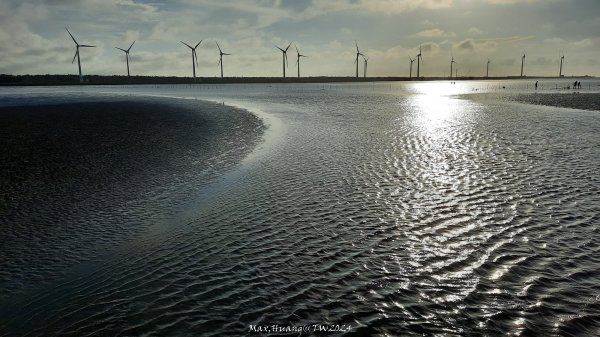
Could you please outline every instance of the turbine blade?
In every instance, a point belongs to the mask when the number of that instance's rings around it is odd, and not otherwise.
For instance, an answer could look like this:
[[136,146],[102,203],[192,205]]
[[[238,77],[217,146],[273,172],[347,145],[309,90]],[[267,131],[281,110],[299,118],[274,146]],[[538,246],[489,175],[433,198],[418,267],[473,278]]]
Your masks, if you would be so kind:
[[217,41],[216,44],[218,48],[220,53],[223,54],[221,49]]
[[296,44],[294,43],[295,48],[298,54],[299,54],[299,52]]
[[89,45],[81,45],[78,47],[95,47],[97,46]]
[[78,45],[78,43],[68,29],[68,28],[65,27],[65,29],[66,29],[68,33],[71,37],[75,44]]
[[195,56],[196,66],[198,66],[198,63],[197,54],[195,50],[193,50],[194,58]]
[[233,55],[229,53],[228,53],[224,53],[221,55]]
[[290,43],[285,50],[287,53],[287,51],[290,47],[292,43],[291,41]]
[[186,43],[182,41],[180,41],[180,42],[189,48],[193,50],[195,48],[193,48],[189,45]]
[[357,42],[355,39],[355,44],[357,52],[358,53],[360,53]]
[[275,45],[275,47],[279,49],[280,51],[285,52],[283,49]]
[[203,40],[201,40],[195,45],[194,49],[195,49],[200,45]]
[[130,46],[127,50],[128,53],[136,41],[134,40]]
[[123,48],[115,47],[117,49],[127,53],[127,50],[121,49]]
[[79,51],[77,50],[73,58],[72,63],[73,64],[74,63],[75,59],[77,56]]

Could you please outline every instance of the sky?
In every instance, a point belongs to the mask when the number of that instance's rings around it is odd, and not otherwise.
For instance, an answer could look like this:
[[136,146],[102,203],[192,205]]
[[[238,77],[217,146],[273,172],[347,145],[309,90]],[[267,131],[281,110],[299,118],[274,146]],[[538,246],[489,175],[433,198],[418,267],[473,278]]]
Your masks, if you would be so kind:
[[[522,54],[526,54],[524,72],[527,76],[557,76],[559,69],[560,55],[564,55],[563,75],[600,75],[600,0],[275,0],[1,0],[0,5],[0,74],[77,74],[77,62],[71,64],[76,48],[64,27],[69,29],[80,44],[90,44],[98,47],[81,49],[83,74],[126,75],[125,54],[114,47],[126,48],[135,40],[131,53],[131,75],[168,76],[192,76],[191,51],[179,41],[194,45],[202,40],[198,50],[198,77],[214,77],[220,74],[217,40],[224,52],[234,55],[224,57],[224,76],[282,76],[282,54],[275,46],[285,47],[292,42],[288,55],[288,76],[297,76],[295,45],[306,58],[301,59],[301,76],[355,76],[356,41],[368,59],[368,76],[409,76],[410,57],[415,58],[421,45],[423,57],[421,76],[449,76],[451,57],[459,76],[484,76],[488,59],[490,63],[490,76],[517,76],[520,72]],[[364,63],[361,57],[360,71],[362,77]]]

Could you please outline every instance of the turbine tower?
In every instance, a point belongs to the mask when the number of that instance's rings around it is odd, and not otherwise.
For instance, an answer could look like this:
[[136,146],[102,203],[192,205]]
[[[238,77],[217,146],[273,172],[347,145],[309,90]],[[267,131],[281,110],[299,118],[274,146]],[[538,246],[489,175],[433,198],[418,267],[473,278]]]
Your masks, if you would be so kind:
[[413,78],[412,77],[412,73],[413,63],[415,60],[416,59],[413,59],[409,56],[408,55],[410,62],[410,66],[409,79]]
[[420,45],[419,50],[419,54],[417,56],[417,79],[421,78],[420,77],[420,63],[422,60],[422,50]]
[[560,64],[559,73],[559,77],[560,77],[564,76],[562,74],[563,63],[564,59],[564,55],[563,54],[560,58]]
[[453,64],[456,63],[453,58],[453,57],[452,55],[450,66],[450,78],[452,78],[452,74]]
[[125,52],[126,57],[127,69],[127,76],[130,77],[129,60],[129,54],[130,50],[134,44],[135,43],[135,39],[128,49],[125,49],[127,50],[117,47],[115,47],[115,48],[124,52]]
[[283,78],[286,78],[286,71],[285,73],[286,66],[288,62],[287,57],[287,52],[290,47],[292,43],[290,41],[290,43],[285,49],[279,48],[281,47],[275,46],[282,52],[283,70]]
[[523,72],[525,57],[526,59],[525,52],[522,57],[521,71],[520,76],[523,77]]
[[76,52],[72,61],[73,64],[75,60],[77,57],[79,74],[80,83],[83,83],[83,80],[81,68],[80,55],[79,48],[90,47],[94,47],[96,46],[88,45],[80,45],[73,36],[68,29],[69,28],[65,28],[75,44],[76,44]]
[[356,41],[355,40],[356,52],[357,50],[355,62],[356,66],[356,78],[360,77],[359,76],[359,56],[364,56],[360,51],[358,47],[358,45]]
[[300,77],[300,58],[303,57],[308,57],[305,55],[300,54],[296,45],[297,44],[294,44],[297,52],[297,62],[296,60],[297,70],[298,74],[297,75],[299,79]]
[[366,78],[367,72],[368,60],[369,58],[363,55],[364,63],[364,70],[363,68],[364,74],[364,78]]
[[216,44],[219,50],[220,57],[219,61],[221,73],[221,78],[223,78],[223,56],[226,55],[231,55],[233,54],[225,53],[223,52],[220,47],[217,41]]
[[489,60],[491,59],[488,59],[486,67],[486,77],[489,77],[489,66],[491,61]]

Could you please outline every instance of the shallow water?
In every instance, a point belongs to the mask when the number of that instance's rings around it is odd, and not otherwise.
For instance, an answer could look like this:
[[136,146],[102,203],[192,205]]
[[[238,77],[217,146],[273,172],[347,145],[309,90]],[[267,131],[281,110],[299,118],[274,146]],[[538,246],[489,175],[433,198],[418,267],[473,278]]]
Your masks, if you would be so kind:
[[[147,95],[206,99],[251,109],[268,125],[263,142],[242,162],[217,179],[205,178],[202,186],[181,200],[186,206],[165,221],[148,218],[143,230],[114,252],[69,272],[69,276],[4,302],[0,333],[39,335],[257,335],[251,327],[282,328],[307,327],[309,333],[320,324],[340,324],[350,329],[326,335],[575,335],[588,336],[600,334],[600,175],[600,112],[520,104],[500,99],[506,93],[532,92],[529,81],[508,82],[420,83],[105,87],[26,89],[54,95],[73,94]],[[483,100],[458,98],[472,92],[494,94]],[[592,82],[587,92],[599,92],[598,82]]]

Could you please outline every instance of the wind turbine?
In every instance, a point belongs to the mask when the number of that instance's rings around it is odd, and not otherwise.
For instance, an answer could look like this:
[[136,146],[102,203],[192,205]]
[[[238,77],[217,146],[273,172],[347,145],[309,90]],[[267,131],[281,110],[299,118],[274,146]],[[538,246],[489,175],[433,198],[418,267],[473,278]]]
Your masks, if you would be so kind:
[[412,74],[413,62],[416,60],[414,59],[413,59],[409,56],[408,55],[410,62],[410,69],[409,78],[412,78]]
[[298,75],[298,79],[300,76],[300,58],[303,57],[308,57],[308,56],[300,54],[296,45],[297,44],[294,44],[297,52],[297,62],[296,60]]
[[75,60],[76,57],[78,62],[79,75],[80,83],[84,82],[83,81],[82,73],[81,68],[80,55],[79,48],[82,47],[94,47],[96,46],[88,45],[80,45],[75,39],[68,29],[69,28],[65,28],[75,44],[76,44],[76,52],[72,61],[73,64]]
[[226,55],[231,55],[233,54],[225,53],[223,52],[220,47],[217,41],[216,43],[219,50],[220,56],[219,62],[221,71],[221,78],[223,78],[223,56]]
[[195,69],[198,62],[197,59],[196,48],[201,44],[202,40],[199,41],[201,42],[199,42],[193,47],[186,43],[182,41],[179,41],[186,46],[191,49],[192,56],[193,74],[194,82],[196,82],[196,69]]
[[118,49],[124,52],[125,52],[126,57],[127,69],[127,73],[128,77],[130,77],[129,60],[129,54],[130,50],[134,44],[135,43],[135,39],[128,49],[125,49],[127,50],[117,47],[114,48]]
[[369,58],[363,55],[364,63],[364,70],[363,68],[364,74],[364,78],[366,78],[367,72],[368,60]]
[[526,59],[525,52],[522,57],[521,72],[520,76],[523,77],[523,73],[524,63],[525,57]]
[[290,47],[292,43],[291,41],[290,43],[285,49],[279,48],[281,47],[275,46],[282,52],[283,70],[283,78],[286,78],[286,75],[285,70],[288,63],[287,56],[287,52]]
[[356,41],[355,42],[357,54],[356,52],[356,58],[355,62],[356,66],[356,78],[360,77],[359,76],[359,66],[358,59],[359,61],[359,56],[364,56],[360,51],[358,47],[358,45]]
[[564,57],[564,56],[563,54],[560,58],[560,64],[559,73],[559,77],[562,77],[562,72]]
[[419,54],[417,56],[417,79],[421,78],[420,77],[420,63],[422,60],[422,51],[421,46],[420,44],[419,50]]
[[450,78],[452,78],[452,74],[453,64],[456,63],[453,58],[453,57],[452,55],[450,66]]
[[487,60],[486,71],[486,77],[489,77],[489,66],[491,61],[490,60],[490,59]]

